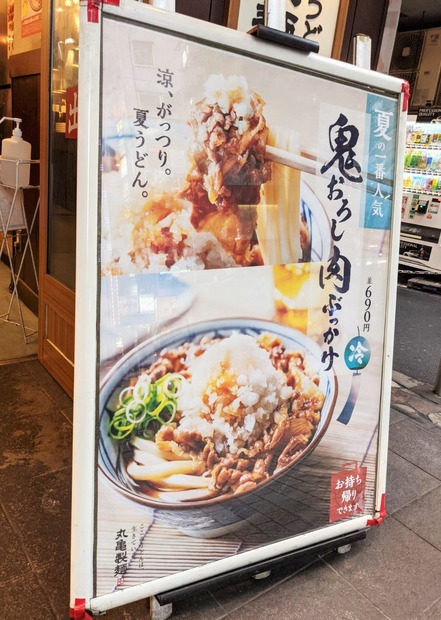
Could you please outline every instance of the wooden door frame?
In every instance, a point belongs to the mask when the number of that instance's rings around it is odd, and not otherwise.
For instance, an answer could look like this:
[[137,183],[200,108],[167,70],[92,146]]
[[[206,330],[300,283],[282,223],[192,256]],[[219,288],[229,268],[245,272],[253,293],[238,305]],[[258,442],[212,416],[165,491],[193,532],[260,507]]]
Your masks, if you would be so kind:
[[39,219],[40,227],[39,246],[40,250],[39,259],[40,288],[39,293],[39,329],[38,356],[41,363],[68,394],[72,398],[74,374],[73,349],[75,314],[75,296],[74,292],[47,273],[48,262],[49,168],[50,161],[49,144],[49,133],[51,74],[51,23],[52,1],[43,2],[42,23],[41,70],[40,119],[40,209]]

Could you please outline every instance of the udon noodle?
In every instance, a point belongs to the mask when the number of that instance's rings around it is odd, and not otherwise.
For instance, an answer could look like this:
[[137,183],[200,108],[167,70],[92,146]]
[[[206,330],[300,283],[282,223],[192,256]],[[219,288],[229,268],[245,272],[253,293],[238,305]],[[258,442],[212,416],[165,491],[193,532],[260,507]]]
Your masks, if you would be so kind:
[[319,424],[324,398],[317,375],[308,365],[304,352],[288,351],[280,338],[268,332],[256,336],[234,334],[226,338],[205,337],[198,343],[188,343],[162,350],[153,363],[132,380],[130,385],[120,389],[110,418],[109,431],[112,438],[124,445],[129,444],[129,456],[125,461],[126,473],[142,494],[163,502],[184,502],[249,491],[298,459],[313,437]]

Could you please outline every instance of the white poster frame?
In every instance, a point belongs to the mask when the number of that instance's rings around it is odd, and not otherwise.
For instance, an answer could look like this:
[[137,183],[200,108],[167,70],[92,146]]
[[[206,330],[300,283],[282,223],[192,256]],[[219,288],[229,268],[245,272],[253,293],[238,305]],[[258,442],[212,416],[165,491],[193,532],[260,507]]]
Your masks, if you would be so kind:
[[97,258],[99,233],[97,208],[99,203],[101,38],[103,14],[147,25],[156,29],[176,33],[213,46],[242,51],[246,55],[288,65],[308,73],[326,77],[390,95],[397,99],[400,110],[406,109],[406,98],[401,80],[316,55],[303,53],[267,42],[236,31],[156,9],[134,0],[121,0],[119,6],[105,4],[99,8],[80,3],[80,43],[77,218],[76,309],[73,465],[71,587],[71,609],[81,618],[82,609],[97,613],[236,569],[295,549],[306,548],[322,540],[362,530],[383,520],[387,454],[396,288],[400,226],[400,189],[402,185],[402,159],[406,113],[402,112],[398,120],[395,167],[395,188],[392,223],[391,258],[389,264],[378,456],[375,492],[375,513],[368,518],[364,516],[328,525],[325,533],[320,529],[235,556],[99,597],[94,597],[94,559],[96,536],[96,425],[95,414],[98,396],[97,344],[99,327],[97,308],[99,284]]

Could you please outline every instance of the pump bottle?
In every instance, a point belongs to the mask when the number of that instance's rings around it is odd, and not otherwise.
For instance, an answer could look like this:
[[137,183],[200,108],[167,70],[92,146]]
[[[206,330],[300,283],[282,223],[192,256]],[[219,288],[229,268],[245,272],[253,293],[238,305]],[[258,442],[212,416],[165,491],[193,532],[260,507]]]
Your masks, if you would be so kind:
[[22,119],[13,119],[16,123],[16,127],[13,129],[11,138],[2,139],[0,175],[1,183],[13,187],[25,187],[29,185],[30,177],[30,163],[16,164],[15,162],[19,160],[29,161],[31,158],[31,144],[22,138],[22,132],[19,125]]

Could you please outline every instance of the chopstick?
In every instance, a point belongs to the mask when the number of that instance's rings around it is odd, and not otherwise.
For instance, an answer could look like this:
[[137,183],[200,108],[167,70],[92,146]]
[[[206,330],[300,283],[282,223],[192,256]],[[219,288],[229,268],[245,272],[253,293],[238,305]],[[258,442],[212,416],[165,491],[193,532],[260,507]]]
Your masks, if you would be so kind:
[[267,159],[274,162],[312,174],[317,174],[318,162],[315,160],[280,149],[276,147],[267,145],[265,150]]
[[[265,151],[267,159],[273,162],[281,164],[298,170],[304,172],[315,175],[322,175],[319,171],[323,162],[321,162],[313,156],[307,157],[303,155],[299,155],[280,149],[276,147],[267,145]],[[346,180],[345,184],[354,188],[372,193],[372,190],[366,190],[366,186],[362,183],[357,184]],[[382,179],[380,182],[389,186],[393,186],[392,180],[388,179]],[[363,173],[366,178],[370,180],[375,181],[374,175]],[[338,170],[338,167],[333,167],[329,169],[329,172]]]

